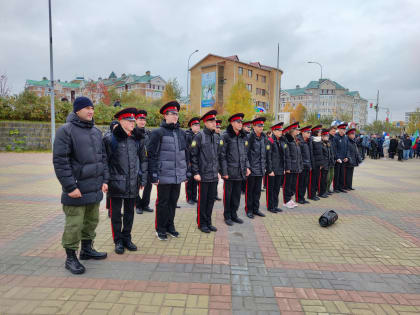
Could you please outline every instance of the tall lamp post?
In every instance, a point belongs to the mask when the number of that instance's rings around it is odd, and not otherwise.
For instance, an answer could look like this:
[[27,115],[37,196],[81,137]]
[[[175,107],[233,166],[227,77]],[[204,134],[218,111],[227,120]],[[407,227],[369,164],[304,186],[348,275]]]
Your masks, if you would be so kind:
[[319,62],[313,61],[309,61],[306,63],[314,64],[318,64],[320,67],[321,73],[321,77],[320,77],[322,80],[322,66]]
[[[307,63],[313,64],[317,64],[320,66],[321,74],[321,78],[319,79],[322,79],[322,66],[319,62],[313,61],[309,61]],[[321,103],[320,100],[321,101],[319,88],[318,87],[319,100],[319,111],[321,107]],[[336,107],[337,109],[337,104]],[[336,111],[337,113],[337,110]],[[336,115],[337,117],[337,114]]]
[[48,1],[49,9],[49,37],[50,59],[50,81],[51,85],[50,86],[51,108],[51,145],[52,147],[54,142],[55,136],[55,114],[54,93],[54,88],[53,67],[53,56],[52,35],[52,28],[51,7],[51,0]]
[[188,58],[187,69],[187,86],[186,84],[187,88],[186,93],[187,95],[188,101],[190,104],[189,93],[189,65],[190,59],[193,54],[198,52],[199,51],[198,49],[196,50],[190,54]]

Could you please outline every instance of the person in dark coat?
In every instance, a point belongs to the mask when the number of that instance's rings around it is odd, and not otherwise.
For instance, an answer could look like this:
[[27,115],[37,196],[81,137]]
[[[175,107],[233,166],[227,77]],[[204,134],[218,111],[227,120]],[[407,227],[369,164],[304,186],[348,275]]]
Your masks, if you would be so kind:
[[274,172],[272,171],[271,158],[271,144],[263,131],[265,119],[264,117],[257,117],[252,122],[253,126],[253,130],[248,137],[248,157],[251,173],[247,178],[246,185],[245,210],[247,217],[253,219],[255,215],[265,218],[265,214],[260,211],[259,206],[260,206],[261,188],[262,182],[264,175],[274,176]]
[[296,122],[291,124],[284,129],[285,135],[289,152],[289,159],[286,163],[285,179],[283,187],[284,206],[290,209],[299,206],[291,199],[296,192],[296,187],[298,175],[302,172],[303,168],[303,162],[300,147],[296,141],[296,138],[298,134],[299,123]]
[[[248,136],[250,134],[251,130],[251,126],[252,122],[250,121],[244,121],[242,127],[243,132]],[[241,190],[242,194],[245,194],[246,192],[246,180],[245,180],[241,182]]]
[[[141,140],[140,141],[140,147],[146,147],[147,149],[147,144],[150,136],[151,130],[146,129],[147,117],[147,111],[142,109],[138,109],[136,117],[136,125],[135,132]],[[153,209],[149,206],[150,202],[150,197],[152,189],[152,184],[149,179],[148,179],[146,184],[143,189],[143,193],[140,197],[140,190],[136,200],[136,213],[141,215],[144,211],[149,212],[153,212]]]
[[332,165],[329,166],[328,176],[327,183],[327,194],[330,195],[334,192],[331,189],[331,184],[333,183],[336,157],[334,145],[334,138],[337,130],[337,126],[333,125],[329,130],[329,140],[331,150],[333,157],[333,161]]
[[204,129],[195,135],[191,145],[191,170],[195,180],[198,182],[199,187],[197,209],[197,224],[199,229],[205,233],[216,232],[217,228],[212,223],[212,213],[217,191],[217,186],[219,178],[219,155],[222,145],[220,138],[215,134],[216,126],[216,117],[217,111],[211,110],[202,116],[200,119],[204,124]]
[[[134,217],[135,202],[140,188],[143,188],[147,181],[147,161],[144,141],[140,135],[134,132],[136,124],[134,119],[138,109],[132,108],[126,108],[115,113],[115,118],[118,119],[119,123],[112,132],[112,136],[103,139],[106,150],[108,159],[108,166],[110,175],[109,186],[110,203],[111,225],[113,238],[115,245],[115,252],[118,254],[123,254],[125,249],[132,251],[136,251],[137,247],[132,241],[131,233]],[[121,220],[121,212],[123,206],[123,220]]]
[[331,144],[329,140],[329,129],[322,129],[321,133],[322,143],[322,151],[323,157],[322,162],[320,168],[320,176],[318,186],[319,197],[324,198],[328,197],[327,191],[328,177],[329,170],[334,164],[334,157]]
[[284,176],[286,165],[286,160],[290,162],[288,147],[285,140],[282,136],[283,130],[283,122],[279,122],[281,123],[276,124],[271,127],[272,131],[272,136],[268,138],[271,143],[271,153],[272,171],[274,172],[274,176],[267,176],[267,181],[268,181],[266,190],[267,210],[274,213],[282,212],[282,209],[278,207],[280,189],[284,181]]
[[[103,137],[105,138],[110,137],[111,137],[113,129],[119,124],[119,122],[115,120],[110,123],[110,130],[105,133]],[[111,217],[110,212],[110,197],[107,192],[106,197],[106,208],[108,211],[108,215],[109,219]]]
[[[215,136],[218,142],[220,143],[221,137],[221,132],[222,120],[218,120],[217,118],[216,123]],[[218,188],[216,188],[216,195],[215,199],[216,201],[220,201],[222,200],[218,195]]]
[[396,137],[394,136],[393,135],[390,141],[389,149],[388,154],[389,152],[389,158],[394,159],[394,157],[397,152],[398,141]]
[[409,158],[410,150],[412,145],[412,141],[409,136],[410,135],[405,134],[403,140],[404,145],[403,154],[403,158],[404,160],[408,160]]
[[312,155],[313,159],[312,160],[312,172],[311,170],[308,186],[308,199],[316,201],[320,199],[317,195],[317,192],[319,192],[319,182],[321,174],[321,167],[324,163],[324,159],[322,150],[322,146],[321,131],[322,125],[318,125],[313,127],[311,131]]
[[348,158],[344,165],[345,169],[344,173],[345,183],[344,189],[348,190],[354,190],[353,185],[353,178],[354,168],[360,165],[362,159],[359,153],[355,139],[355,134],[356,128],[352,128],[347,131],[348,143],[348,151],[347,156]]
[[309,182],[310,174],[312,170],[312,162],[313,158],[312,153],[312,142],[310,138],[311,132],[311,125],[309,125],[300,129],[300,134],[297,136],[301,151],[303,164],[303,168],[302,172],[298,176],[297,181],[298,185],[296,193],[296,202],[300,204],[305,204],[310,202],[305,199],[305,196]]
[[373,134],[371,138],[371,140],[370,145],[371,143],[370,150],[370,155],[371,159],[377,159],[378,155],[378,142],[376,136],[376,134]]
[[[200,117],[194,117],[189,120],[188,125],[189,129],[185,131],[186,135],[188,151],[190,152],[191,150],[191,144],[195,135],[197,135],[200,131]],[[185,184],[186,200],[188,204],[193,205],[198,202],[197,201],[197,190],[198,184],[192,176]],[[190,161],[191,163],[191,158]]]
[[334,151],[336,163],[335,166],[333,184],[335,194],[336,193],[347,193],[344,189],[344,165],[343,163],[347,162],[347,146],[348,142],[346,137],[345,132],[347,125],[347,123],[343,123],[337,126],[338,132],[334,138]]
[[245,180],[250,174],[250,167],[247,153],[248,149],[248,142],[246,133],[242,129],[242,120],[245,114],[241,113],[238,113],[231,116],[228,120],[230,124],[222,137],[222,149],[220,155],[221,174],[224,181],[224,219],[226,224],[230,226],[235,222],[236,223],[242,224],[243,220],[238,217],[237,212],[240,204],[241,190],[240,182]]
[[73,110],[67,118],[66,123],[57,130],[53,146],[53,162],[55,173],[62,187],[61,203],[63,204],[63,211],[65,215],[65,224],[62,243],[67,255],[65,268],[74,274],[81,274],[85,272],[85,268],[78,260],[76,253],[81,243],[80,259],[105,259],[108,254],[97,252],[92,245],[96,235],[95,230],[99,221],[99,205],[103,197],[103,193],[108,191],[108,183],[109,175],[105,150],[102,141],[102,132],[94,126],[93,116],[94,112],[94,106],[90,99],[83,97],[77,97],[73,105]]
[[180,192],[181,183],[186,182],[191,175],[189,167],[189,156],[188,152],[186,134],[179,126],[178,119],[178,115],[180,107],[179,103],[175,101],[171,101],[161,107],[160,112],[164,117],[160,127],[152,131],[147,148],[149,165],[148,165],[150,181],[157,186],[156,215],[155,226],[157,238],[163,241],[167,241],[167,234],[173,237],[179,237],[179,232],[176,231],[174,223],[175,213]]

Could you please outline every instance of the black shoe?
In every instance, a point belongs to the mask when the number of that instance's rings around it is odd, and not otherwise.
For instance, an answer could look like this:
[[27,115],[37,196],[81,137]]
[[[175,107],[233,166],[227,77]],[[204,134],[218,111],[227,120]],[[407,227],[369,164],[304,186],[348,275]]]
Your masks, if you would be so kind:
[[239,218],[233,218],[232,221],[236,223],[241,224],[243,223],[243,220]]
[[273,213],[276,213],[279,212],[275,209],[268,209],[266,210]]
[[178,205],[176,205],[176,208],[182,208]]
[[337,189],[336,189],[332,192],[336,193],[340,193],[341,191]]
[[107,257],[107,253],[103,252],[99,252],[95,250],[92,246],[92,240],[82,240],[81,243],[80,259],[83,260],[93,259],[98,260],[104,259]]
[[356,190],[353,188],[348,188],[349,192],[350,191]]
[[167,241],[167,235],[163,233],[156,232],[157,238],[162,241]]
[[319,197],[324,198],[328,198],[328,196],[325,192],[325,194],[319,195]]
[[247,217],[251,219],[255,218],[254,217],[253,213],[249,213],[251,212],[247,213],[246,212]]
[[329,191],[328,189],[328,193],[331,194],[334,192],[330,189]]
[[261,217],[265,217],[266,215],[260,211],[259,210],[255,212],[254,215],[257,215]]
[[226,225],[231,226],[233,225],[233,221],[230,219],[225,219],[225,221]]
[[326,194],[329,196],[333,194],[333,193],[328,191]]
[[305,201],[303,200],[298,200],[297,203],[301,204],[305,204]]
[[154,210],[148,206],[145,207],[141,210],[148,212],[153,212]]
[[195,205],[195,202],[192,200],[188,200],[187,203],[191,205]]
[[202,226],[204,227],[200,227],[199,230],[204,233],[209,233],[212,231],[206,226]]
[[119,255],[123,254],[125,250],[124,249],[123,241],[121,240],[120,240],[115,243],[115,253],[119,254]]
[[342,193],[347,193],[347,191],[343,189],[340,189],[338,190]]
[[306,200],[304,200],[304,204],[310,204],[310,202]]
[[316,201],[320,200],[320,198],[315,196],[316,197],[308,198],[311,200]]
[[136,208],[136,213],[139,214],[143,214],[143,209],[141,208]]
[[215,200],[217,201],[221,201],[222,199],[218,197],[216,197]]
[[193,199],[194,203],[198,203],[198,200],[197,199]]
[[174,230],[175,231],[169,231],[167,232],[170,236],[174,238],[178,238],[179,237],[179,233],[178,232]]
[[137,247],[134,243],[133,244],[131,240],[126,240],[128,241],[124,241],[123,244],[126,249],[130,251],[137,251]]
[[279,213],[284,211],[280,208],[276,208],[275,210]]
[[66,250],[67,257],[65,263],[65,268],[71,272],[73,274],[83,274],[85,271],[85,267],[81,264],[77,258],[75,250],[68,249],[64,249]]
[[217,228],[211,225],[210,225],[207,227],[211,230],[209,231],[216,232],[217,230]]

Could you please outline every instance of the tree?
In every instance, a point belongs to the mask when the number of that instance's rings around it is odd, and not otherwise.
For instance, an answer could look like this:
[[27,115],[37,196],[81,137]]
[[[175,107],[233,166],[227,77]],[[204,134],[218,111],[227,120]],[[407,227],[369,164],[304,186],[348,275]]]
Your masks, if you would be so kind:
[[373,134],[381,134],[385,131],[391,134],[397,135],[401,134],[401,128],[399,127],[394,126],[389,122],[382,121],[378,120],[364,127],[364,129],[366,133]]
[[294,122],[298,122],[296,121],[302,122],[305,116],[306,112],[306,107],[299,103],[296,107],[291,113],[291,121]]
[[10,90],[8,86],[8,78],[6,74],[2,74],[1,76],[0,74],[0,97],[4,98],[10,95]]
[[162,99],[162,101],[164,104],[171,101],[175,100],[180,99],[182,91],[182,89],[179,84],[176,78],[172,79],[169,79],[165,87],[164,93]]
[[227,112],[231,115],[241,112],[245,114],[245,119],[250,121],[255,114],[254,106],[252,101],[252,97],[250,92],[247,88],[245,83],[241,80],[233,85],[225,108]]
[[290,112],[290,113],[294,110],[292,105],[288,102],[287,102],[285,106],[284,106],[282,111],[285,112]]
[[411,135],[415,133],[417,131],[415,130],[420,130],[420,108],[416,108],[416,110],[413,115],[412,113],[409,117],[409,121],[407,127],[407,133]]

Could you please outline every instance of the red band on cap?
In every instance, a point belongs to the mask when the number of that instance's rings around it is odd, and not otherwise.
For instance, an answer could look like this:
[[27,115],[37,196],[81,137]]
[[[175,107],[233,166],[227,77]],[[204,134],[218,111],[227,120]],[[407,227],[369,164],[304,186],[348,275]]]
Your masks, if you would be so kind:
[[307,132],[310,131],[310,128],[303,128],[299,131],[303,132]]
[[216,116],[214,115],[209,115],[205,117],[204,117],[203,121],[206,122],[208,120],[216,118]]
[[124,113],[126,114],[121,114],[118,118],[118,120],[122,120],[122,119],[130,117],[134,117],[134,114],[130,113]]
[[258,120],[254,122],[253,123],[254,126],[258,124],[263,124],[264,126],[264,121],[260,120]]
[[193,120],[192,122],[191,120],[190,126],[194,124],[199,124],[199,121],[197,120]]
[[148,117],[144,114],[138,114],[137,113],[136,118],[143,117]]
[[281,129],[282,131],[282,125],[278,125],[280,126],[274,126],[270,128],[273,130]]
[[316,131],[320,130],[321,128],[322,127],[317,127],[312,129],[313,132]]
[[178,111],[177,107],[169,107],[167,108],[162,112],[165,113],[168,111],[176,111],[177,112]]
[[230,120],[232,121],[241,120],[243,119],[239,116],[235,117],[234,117]]
[[329,131],[324,131],[326,132],[322,132],[321,135],[328,135],[329,133]]

